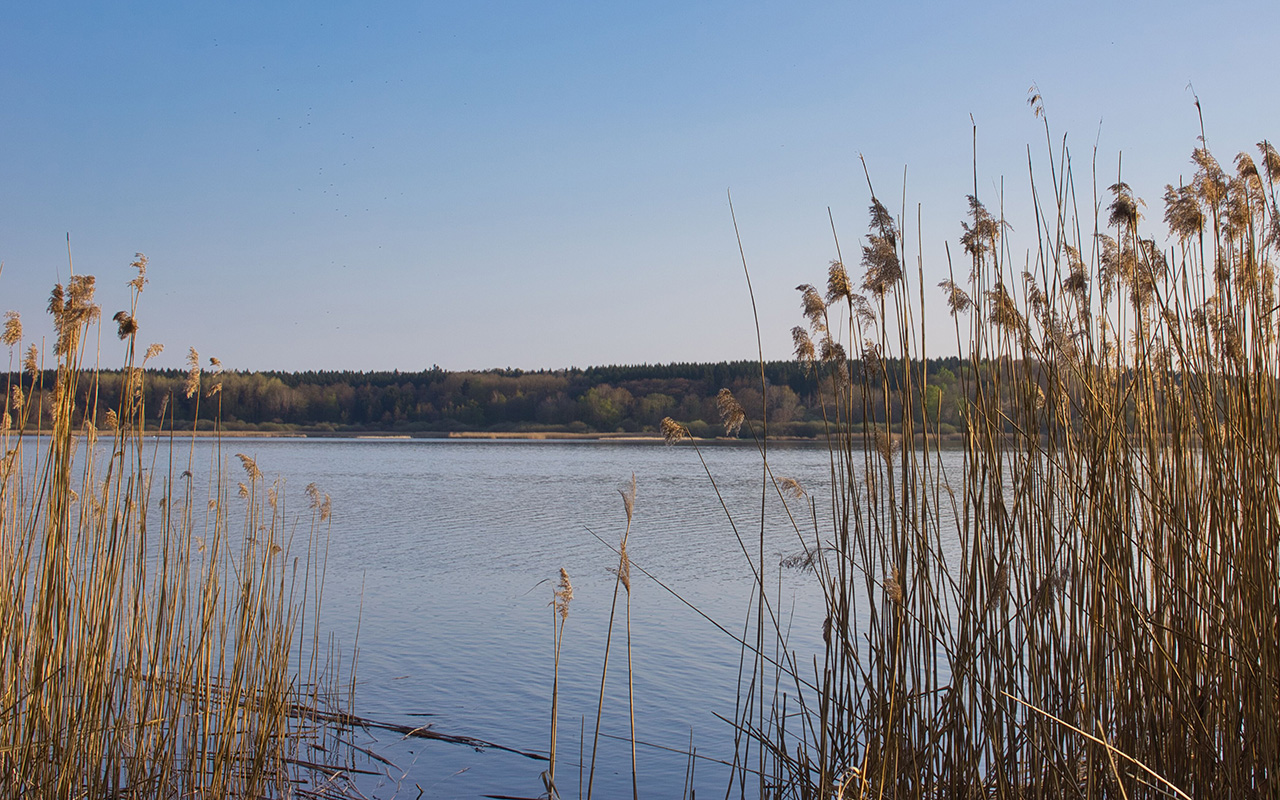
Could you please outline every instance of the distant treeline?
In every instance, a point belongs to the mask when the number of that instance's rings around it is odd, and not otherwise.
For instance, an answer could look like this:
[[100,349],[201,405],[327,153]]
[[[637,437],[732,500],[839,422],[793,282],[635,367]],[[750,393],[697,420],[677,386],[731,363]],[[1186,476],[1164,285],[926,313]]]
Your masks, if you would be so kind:
[[[512,369],[454,372],[435,367],[421,372],[206,372],[200,376],[200,391],[188,394],[190,374],[179,370],[147,370],[142,395],[149,427],[159,425],[162,412],[165,426],[212,428],[216,418],[229,430],[340,432],[376,431],[418,433],[462,431],[600,433],[657,431],[661,420],[669,416],[687,425],[696,437],[722,434],[715,400],[720,389],[729,388],[753,421],[761,418],[761,365],[757,362],[733,362],[599,367],[530,371]],[[764,363],[770,431],[779,435],[816,436],[823,432],[823,392],[829,393],[830,381],[795,360]],[[960,380],[970,365],[953,358],[927,361],[928,387],[919,400],[929,419],[941,421],[943,434],[960,428],[965,399]],[[99,427],[108,409],[119,409],[126,375],[120,371],[102,371],[96,384],[80,384],[78,414],[95,409]],[[34,376],[36,389],[51,403],[55,374],[51,371]],[[884,364],[891,386],[904,365],[890,361]],[[30,392],[33,376],[10,373],[9,386],[21,379],[25,390]],[[884,404],[868,396],[868,407],[879,409],[878,418],[884,418]],[[895,399],[888,413],[894,417],[902,412]],[[848,367],[855,372],[861,367],[853,361]]]

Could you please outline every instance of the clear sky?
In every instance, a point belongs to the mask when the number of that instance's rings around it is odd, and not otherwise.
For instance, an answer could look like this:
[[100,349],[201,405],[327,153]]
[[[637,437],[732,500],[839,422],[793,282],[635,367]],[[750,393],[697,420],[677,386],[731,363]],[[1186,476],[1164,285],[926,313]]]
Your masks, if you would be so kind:
[[[135,250],[152,260],[139,318],[141,341],[165,343],[161,365],[180,366],[190,346],[237,369],[531,368],[755,358],[755,335],[725,191],[731,190],[759,306],[767,358],[787,358],[799,310],[797,283],[820,283],[835,252],[826,210],[833,213],[852,272],[869,196],[858,155],[864,155],[878,194],[891,209],[921,209],[926,284],[947,276],[943,242],[956,243],[973,179],[971,114],[978,130],[978,189],[986,201],[1026,209],[1027,146],[1043,161],[1044,131],[1026,105],[1028,86],[1038,84],[1055,136],[1068,135],[1077,164],[1087,164],[1097,143],[1102,185],[1112,183],[1121,151],[1125,176],[1159,221],[1164,184],[1186,174],[1199,127],[1189,82],[1203,103],[1208,142],[1223,162],[1262,139],[1279,139],[1280,2],[1125,2],[605,2],[53,2],[0,6],[0,310],[20,310],[29,340],[49,335],[43,307],[53,283],[67,279],[67,233],[76,271],[96,274],[105,318],[125,306]],[[123,347],[104,329],[102,364],[118,365]],[[934,354],[955,352],[942,324],[929,329]],[[1014,210],[1014,252],[1027,228]],[[933,308],[945,319],[940,291],[932,288]]]

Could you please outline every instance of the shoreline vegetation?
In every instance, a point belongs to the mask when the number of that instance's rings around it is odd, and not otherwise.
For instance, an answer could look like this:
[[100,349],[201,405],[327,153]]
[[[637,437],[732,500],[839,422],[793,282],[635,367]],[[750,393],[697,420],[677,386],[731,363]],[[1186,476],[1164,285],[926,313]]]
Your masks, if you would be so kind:
[[[330,528],[330,498],[312,483],[299,495],[300,511],[287,513],[284,483],[267,478],[252,457],[219,448],[212,459],[197,462],[192,441],[167,418],[167,445],[144,435],[147,375],[134,348],[138,299],[146,283],[146,259],[138,256],[129,311],[116,314],[120,338],[128,343],[125,390],[112,403],[83,389],[98,384],[98,371],[84,365],[86,345],[101,316],[92,276],[74,274],[52,291],[48,305],[58,336],[50,356],[56,369],[9,374],[0,421],[0,784],[0,796],[61,798],[278,797],[344,798],[357,795],[351,778],[360,772],[353,730],[367,722],[350,716],[356,658],[319,629]],[[217,405],[217,381],[192,371],[184,391],[185,398]],[[20,318],[9,313],[0,338],[12,352],[24,346]],[[31,367],[43,355],[31,344],[24,360]]]
[[[721,438],[715,397],[725,387],[735,392],[752,420],[767,412],[773,436],[814,440],[826,436],[821,404],[830,400],[822,383],[799,361],[771,361],[764,366],[768,386],[762,392],[758,384],[759,362],[734,362],[612,366],[546,371],[499,370],[452,372],[435,367],[421,372],[217,372],[221,407],[213,408],[183,394],[187,373],[179,370],[146,370],[148,407],[163,408],[177,427],[198,433],[290,435],[406,435],[416,437],[495,435],[490,438],[588,438],[661,434],[661,419],[669,416],[683,420],[695,438]],[[969,366],[955,357],[928,360],[923,367],[932,377],[928,393],[914,400],[939,417],[941,435],[961,434],[967,398],[962,394]],[[122,370],[100,370],[92,387],[83,388],[80,408],[86,408],[91,391],[103,407],[115,405],[126,381]],[[56,373],[37,369],[33,385],[46,389],[54,385]],[[144,421],[148,432],[160,425],[156,417]],[[855,359],[849,367],[856,372],[862,366]],[[908,367],[889,364],[891,373]],[[22,374],[8,373],[10,383]]]
[[[1224,168],[1198,137],[1190,181],[1165,186],[1163,215],[1168,245],[1160,246],[1143,221],[1147,206],[1117,171],[1111,180],[1077,175],[1064,140],[1056,147],[1046,119],[1047,166],[1030,169],[1037,227],[1024,254],[1011,248],[1008,224],[974,193],[944,293],[966,366],[962,478],[948,478],[936,449],[900,446],[942,426],[937,407],[916,402],[933,382],[921,355],[927,291],[923,265],[903,223],[871,192],[870,223],[861,246],[862,282],[847,273],[837,240],[825,287],[799,286],[805,324],[793,330],[797,358],[824,381],[833,481],[813,494],[770,468],[771,434],[726,388],[718,405],[726,432],[740,428],[761,447],[761,493],[782,499],[786,514],[766,522],[765,505],[725,513],[756,579],[734,726],[739,733],[732,789],[769,798],[1280,798],[1280,307],[1275,259],[1280,249],[1280,154],[1266,139]],[[789,651],[785,599],[769,589],[780,562],[764,546],[769,525],[794,530],[798,564],[812,572],[825,594],[824,646],[815,657]],[[671,443],[687,447],[688,429],[672,418],[663,425]],[[1044,108],[1034,91],[1029,102],[1039,118]],[[855,371],[845,347],[862,356]]]

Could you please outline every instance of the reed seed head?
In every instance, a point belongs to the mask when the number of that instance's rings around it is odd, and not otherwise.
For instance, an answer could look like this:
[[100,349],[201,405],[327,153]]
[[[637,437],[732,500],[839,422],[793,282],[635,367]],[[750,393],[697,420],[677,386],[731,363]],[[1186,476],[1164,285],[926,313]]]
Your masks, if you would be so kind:
[[137,333],[138,326],[135,319],[125,311],[119,311],[113,316],[113,320],[117,323],[118,328],[117,333],[119,339],[124,340]]
[[802,572],[816,573],[816,567],[823,553],[823,548],[819,547],[810,548],[806,545],[800,551],[780,558],[779,565],[786,569],[796,569]]
[[968,200],[972,224],[961,222],[964,233],[961,237],[961,242],[966,253],[978,260],[988,253],[996,250],[1003,228],[1009,228],[1008,223],[1001,222],[991,215],[980,201],[973,195],[968,195]]
[[1113,200],[1108,208],[1110,225],[1130,230],[1135,230],[1141,218],[1139,210],[1139,205],[1145,205],[1141,199],[1135,198],[1129,185],[1122,181],[1111,185],[1109,189],[1113,195]]
[[20,343],[22,336],[22,326],[19,313],[11,310],[5,312],[5,323],[3,333],[0,337],[0,341],[5,345],[11,348]]
[[829,268],[828,289],[826,297],[827,304],[832,304],[842,300],[846,302],[851,302],[854,294],[851,282],[842,262],[838,260],[831,260]]
[[852,307],[854,318],[864,324],[872,322],[876,319],[876,312],[866,297],[862,295],[854,295],[852,299]]
[[870,227],[882,238],[888,241],[891,246],[896,246],[897,231],[893,216],[883,204],[873,195],[869,209]]
[[1241,179],[1250,190],[1260,192],[1262,191],[1262,183],[1259,171],[1252,157],[1246,152],[1239,152],[1235,159],[1237,171],[1237,177]]
[[952,280],[948,279],[937,284],[947,293],[947,301],[952,317],[967,311],[972,307],[972,300],[969,295]]
[[567,619],[574,592],[569,575],[562,566],[559,571],[559,581],[554,592],[553,605],[562,620]]
[[843,346],[827,335],[822,338],[819,353],[820,360],[826,363],[832,363],[840,365],[844,365],[847,360],[847,355]]
[[789,477],[783,477],[780,482],[780,489],[783,494],[794,499],[800,499],[806,496],[807,494],[801,485],[795,478]]
[[1268,182],[1273,184],[1280,179],[1280,154],[1269,141],[1265,140],[1256,144],[1260,152],[1264,172]]
[[903,272],[896,248],[896,238],[892,233],[868,234],[867,243],[862,248],[862,264],[865,270],[862,287],[878,297],[882,297],[890,288],[901,280]]
[[255,461],[250,457],[242,453],[234,454],[240,461],[245,472],[253,483],[262,478],[262,474]]
[[148,346],[144,356],[144,362],[160,354],[164,350],[164,345],[160,343],[153,343]]
[[56,319],[62,315],[65,306],[64,289],[62,284],[58,282],[52,290],[46,308],[47,312]]
[[96,283],[94,276],[84,275],[74,275],[69,280],[65,289],[60,283],[52,290],[47,308],[53,317],[57,336],[55,347],[55,356],[67,356],[78,345],[81,329],[99,318],[100,308],[92,302]]
[[200,379],[201,371],[199,355],[194,347],[190,347],[187,360],[188,372],[184,387],[184,394],[189,399],[198,393],[200,389]]
[[861,355],[863,374],[872,381],[885,377],[885,371],[880,344],[868,339],[864,341],[864,346]]
[[1203,232],[1205,222],[1205,216],[1196,193],[1192,187],[1167,185],[1164,196],[1165,208],[1164,219],[1171,232],[1184,241]]
[[660,429],[666,444],[671,445],[683,439],[692,439],[691,435],[687,427],[675,421],[669,416],[663,418],[660,424]]
[[147,282],[146,275],[148,259],[143,253],[135,253],[135,260],[129,265],[136,269],[137,275],[126,284],[133,288],[138,292],[142,291],[144,286]]
[[1036,84],[1032,84],[1028,90],[1028,105],[1033,110],[1034,118],[1039,119],[1045,116],[1044,104],[1042,96]]
[[816,360],[816,349],[809,333],[803,326],[795,326],[792,330],[792,335],[796,360],[807,367],[811,367]]
[[1007,564],[1002,564],[996,569],[992,584],[992,595],[997,597],[1002,596],[1008,591],[1009,581],[1009,570]]
[[801,284],[795,288],[802,293],[802,310],[812,329],[816,332],[822,332],[826,330],[826,305],[816,288],[810,284]]
[[717,395],[716,402],[717,410],[723,422],[726,435],[733,436],[737,434],[745,420],[745,411],[728,388],[722,388]]
[[1193,189],[1201,201],[1211,207],[1217,206],[1225,199],[1227,191],[1226,175],[1215,158],[1204,147],[1193,150],[1192,160],[1198,168],[1192,182]]
[[902,579],[900,571],[896,566],[892,570],[892,577],[886,577],[884,580],[884,589],[887,596],[892,602],[902,604],[905,595],[902,583]]
[[1005,286],[1001,283],[993,290],[986,293],[987,299],[990,307],[989,318],[993,324],[1006,330],[1022,332],[1025,328],[1025,322]]
[[633,472],[629,483],[624,489],[620,489],[619,492],[622,497],[627,518],[628,525],[632,522],[636,492],[636,479]]
[[884,432],[877,428],[875,431],[874,445],[878,454],[885,462],[887,466],[891,467],[896,450],[898,449],[899,443],[893,434]]
[[30,375],[34,374],[38,369],[38,351],[35,344],[31,344],[28,349],[24,360],[23,367],[25,372]]

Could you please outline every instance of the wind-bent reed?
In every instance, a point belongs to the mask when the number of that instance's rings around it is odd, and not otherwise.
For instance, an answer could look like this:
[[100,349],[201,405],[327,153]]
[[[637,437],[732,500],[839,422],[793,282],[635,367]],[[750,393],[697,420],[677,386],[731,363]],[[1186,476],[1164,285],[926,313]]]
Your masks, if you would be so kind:
[[[340,677],[321,651],[316,625],[330,508],[328,498],[312,487],[306,539],[293,548],[295,525],[286,521],[283,484],[267,483],[251,458],[240,456],[247,476],[235,501],[219,455],[212,465],[208,500],[198,500],[190,457],[185,466],[175,460],[176,435],[144,440],[144,366],[160,349],[154,344],[136,364],[137,300],[146,282],[146,259],[138,256],[129,311],[116,314],[119,338],[127,343],[126,370],[130,386],[119,409],[97,407],[96,370],[84,368],[85,343],[99,315],[92,276],[76,275],[53,290],[49,305],[57,333],[53,386],[44,385],[34,344],[27,352],[23,373],[10,373],[3,420],[0,494],[0,795],[18,797],[242,797],[337,796],[346,790],[342,763],[314,764],[315,754],[339,760],[344,752],[324,713]],[[21,321],[10,313],[2,342],[21,353]],[[217,396],[218,383],[202,384],[197,360],[188,391]]]
[[[814,286],[800,286],[807,326],[793,331],[797,357],[821,374],[831,465],[830,523],[819,523],[815,505],[791,520],[825,592],[824,648],[810,666],[775,658],[787,690],[768,707],[748,708],[764,674],[745,677],[738,726],[766,760],[764,795],[784,797],[1280,797],[1280,349],[1276,334],[1280,154],[1265,140],[1226,170],[1200,137],[1190,184],[1166,186],[1164,219],[1172,242],[1165,250],[1143,229],[1142,203],[1120,176],[1110,182],[1103,212],[1078,215],[1076,175],[1067,148],[1049,145],[1049,172],[1031,183],[1037,238],[1026,261],[1012,256],[1005,222],[974,195],[960,239],[969,273],[942,282],[960,339],[965,428],[962,475],[942,473],[938,408],[930,405],[922,322],[925,312],[923,265],[909,271],[901,221],[872,193],[870,230],[862,247],[862,295],[839,258],[830,265],[825,295]],[[667,419],[668,437],[679,439],[682,428]],[[1103,210],[1097,187],[1085,204]],[[756,624],[772,625],[766,609]]]

